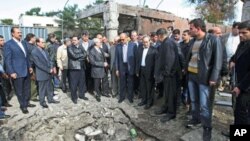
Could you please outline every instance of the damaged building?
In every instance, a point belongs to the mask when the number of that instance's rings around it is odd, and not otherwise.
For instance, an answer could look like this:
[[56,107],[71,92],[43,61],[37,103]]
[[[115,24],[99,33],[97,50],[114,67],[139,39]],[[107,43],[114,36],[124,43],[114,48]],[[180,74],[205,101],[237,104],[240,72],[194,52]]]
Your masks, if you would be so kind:
[[[142,34],[148,34],[153,31],[155,31],[159,28],[167,28],[168,26],[172,26],[181,30],[181,31],[189,29],[189,19],[182,18],[178,17],[171,13],[164,11],[137,6],[133,6],[122,4],[116,3],[115,0],[110,0],[106,2],[95,6],[90,9],[84,10],[78,14],[78,18],[81,19],[92,17],[95,17],[103,19],[104,32],[107,36],[111,40],[121,32],[130,32],[134,30]],[[230,28],[224,26],[220,26],[223,32],[226,32],[230,30]],[[214,26],[214,24],[208,24],[208,28]]]

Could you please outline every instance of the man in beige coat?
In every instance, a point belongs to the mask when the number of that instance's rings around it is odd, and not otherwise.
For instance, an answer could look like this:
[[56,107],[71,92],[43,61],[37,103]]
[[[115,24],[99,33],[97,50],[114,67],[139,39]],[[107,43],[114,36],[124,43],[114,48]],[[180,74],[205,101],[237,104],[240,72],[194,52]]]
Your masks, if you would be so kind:
[[71,45],[71,43],[70,39],[65,39],[64,42],[64,44],[58,48],[57,53],[57,62],[59,69],[60,70],[62,75],[61,76],[61,87],[63,92],[65,93],[67,92],[67,88],[66,81],[68,74],[68,60],[67,47]]

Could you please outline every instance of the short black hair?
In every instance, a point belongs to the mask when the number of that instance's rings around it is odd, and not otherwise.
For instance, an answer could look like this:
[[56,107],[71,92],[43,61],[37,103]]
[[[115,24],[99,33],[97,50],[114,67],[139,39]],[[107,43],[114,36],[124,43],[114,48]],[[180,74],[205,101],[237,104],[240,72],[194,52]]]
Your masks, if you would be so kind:
[[178,29],[174,29],[172,33],[173,34],[179,34],[180,36],[180,30]]
[[0,37],[0,38],[4,38],[1,34]]
[[242,22],[238,25],[238,29],[242,29],[247,28],[245,29],[250,30],[250,20]]
[[36,38],[36,43],[39,43],[40,42],[40,38]]
[[89,32],[86,30],[84,30],[81,35],[84,36],[85,35],[89,35]]
[[159,28],[156,33],[158,35],[166,35],[167,34],[167,30],[164,28]]
[[53,33],[49,33],[48,36],[49,41],[52,37],[53,38],[57,36]]
[[214,30],[213,29],[210,29],[209,28],[208,33],[213,34],[214,32]]
[[32,33],[28,33],[25,38],[25,40],[29,42],[31,39],[32,38],[36,36]]
[[184,30],[183,33],[188,33],[189,35],[190,31],[188,30]]
[[196,18],[198,19],[194,19],[189,22],[189,24],[193,24],[195,28],[199,28],[204,32],[206,32],[206,25],[204,21],[205,20],[200,19],[202,18]]
[[240,22],[234,22],[232,26],[232,28],[237,28],[235,27],[239,26]]
[[150,35],[152,37],[157,36],[156,32],[151,32]]
[[11,28],[11,33],[14,33],[14,29],[19,29],[19,27],[15,27],[17,26]]

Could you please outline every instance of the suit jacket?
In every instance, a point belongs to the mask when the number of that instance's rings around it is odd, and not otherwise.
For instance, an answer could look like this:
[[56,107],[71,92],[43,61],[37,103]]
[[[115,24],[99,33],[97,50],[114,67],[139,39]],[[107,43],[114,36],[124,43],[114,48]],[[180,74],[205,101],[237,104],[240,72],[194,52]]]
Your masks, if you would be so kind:
[[164,40],[159,48],[159,56],[157,60],[156,65],[155,75],[156,81],[157,83],[162,81],[164,78],[165,77],[175,77],[179,69],[180,71],[179,57],[177,45],[171,38],[166,38]]
[[[136,62],[137,48],[136,44],[130,42],[128,43],[127,56],[128,74],[130,75],[134,75],[135,73]],[[115,66],[117,71],[119,71],[119,73],[124,75],[126,72],[126,68],[124,68],[123,55],[123,46],[122,44],[118,44],[116,48],[116,58],[115,63],[116,61],[116,66]]]
[[101,53],[97,51],[95,47],[94,47],[90,50],[89,54],[89,58],[91,66],[91,76],[94,78],[104,78],[105,74],[104,64],[105,60],[104,54],[102,50],[100,48]]
[[231,62],[232,60],[235,64],[236,80],[236,86],[243,92],[250,92],[250,62],[249,64],[250,56],[250,41],[246,41],[248,42],[241,42],[238,47],[235,54],[232,57]]
[[51,75],[50,70],[52,69],[52,65],[53,66],[48,53],[47,50],[44,50],[46,55],[46,59],[45,57],[42,53],[40,49],[37,47],[33,49],[31,53],[34,63],[35,66],[36,78],[37,81],[43,81],[51,79]]
[[20,46],[12,39],[5,43],[4,48],[4,56],[5,60],[6,72],[9,74],[15,73],[17,74],[17,78],[24,77],[28,76],[28,68],[30,67],[29,60],[29,54],[27,49],[25,45],[23,44],[24,49],[26,53],[26,57]]
[[31,44],[25,40],[24,39],[22,43],[26,46],[26,47],[28,51],[29,55],[29,59],[30,63],[29,61],[31,67],[34,67],[33,60],[32,56],[31,55],[32,50],[37,47],[36,46],[36,45]]
[[[150,47],[149,47],[145,60],[146,76],[149,79],[153,79],[154,77],[155,63],[157,59],[157,55],[158,53],[157,49],[152,46]],[[138,54],[136,66],[136,74],[140,74],[141,62],[142,62],[143,50],[145,49],[141,48],[138,50]]]
[[116,49],[116,45],[112,45],[114,46],[111,46],[110,51],[110,69],[111,71],[114,67],[115,69],[115,55]]

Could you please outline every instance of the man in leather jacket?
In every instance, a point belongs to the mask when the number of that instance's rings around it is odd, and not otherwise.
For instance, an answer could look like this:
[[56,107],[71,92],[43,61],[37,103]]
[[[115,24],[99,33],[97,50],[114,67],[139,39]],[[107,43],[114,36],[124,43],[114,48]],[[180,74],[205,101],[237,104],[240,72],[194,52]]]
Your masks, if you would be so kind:
[[236,97],[236,103],[234,113],[235,119],[234,124],[237,125],[247,124],[248,126],[250,123],[250,62],[249,64],[250,56],[250,20],[240,23],[238,27],[239,31],[240,40],[240,44],[239,44],[235,54],[232,57],[230,63],[230,69],[235,68],[235,86],[233,90],[233,93]]
[[72,100],[74,104],[77,104],[77,100],[78,96],[77,95],[77,89],[79,89],[79,98],[84,100],[88,100],[87,96],[86,98],[85,95],[86,90],[85,71],[85,60],[87,56],[87,52],[84,49],[79,43],[78,37],[74,36],[72,38],[72,46],[68,47],[68,67],[69,71],[71,96]]
[[191,127],[201,123],[203,127],[203,141],[211,141],[212,119],[212,107],[214,96],[215,86],[217,82],[221,71],[223,58],[223,50],[219,39],[213,35],[206,33],[206,26],[203,20],[199,19],[195,19],[190,22],[190,35],[195,38],[191,41],[191,48],[187,57],[187,62],[188,82],[188,86],[190,93],[191,104],[192,110],[192,119],[187,125],[187,127]]

